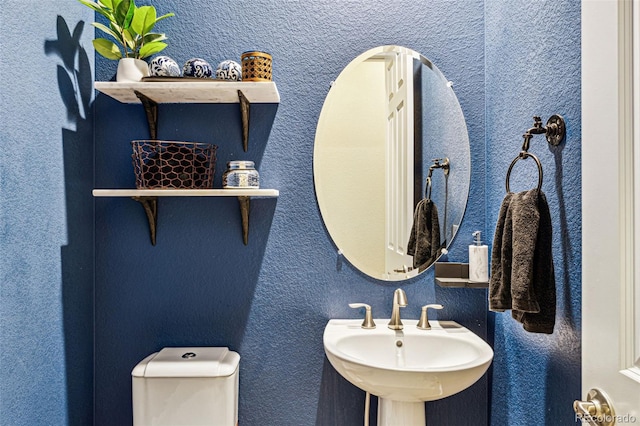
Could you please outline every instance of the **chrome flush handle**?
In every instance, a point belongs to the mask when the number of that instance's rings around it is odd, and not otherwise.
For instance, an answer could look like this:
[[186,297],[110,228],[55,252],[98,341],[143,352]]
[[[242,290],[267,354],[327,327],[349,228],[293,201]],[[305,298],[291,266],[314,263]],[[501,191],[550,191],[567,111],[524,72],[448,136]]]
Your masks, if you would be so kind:
[[366,329],[372,329],[376,328],[376,324],[374,322],[372,318],[372,313],[371,306],[367,304],[363,303],[350,303],[349,306],[351,308],[365,308],[365,316],[361,328]]

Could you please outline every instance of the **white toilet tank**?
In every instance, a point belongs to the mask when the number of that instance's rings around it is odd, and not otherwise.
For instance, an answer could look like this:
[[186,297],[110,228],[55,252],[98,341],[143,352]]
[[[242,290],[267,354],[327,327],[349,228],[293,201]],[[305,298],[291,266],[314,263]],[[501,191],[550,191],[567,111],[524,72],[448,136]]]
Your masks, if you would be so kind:
[[170,347],[150,355],[140,362],[132,371],[133,426],[236,426],[238,422],[239,354],[224,347],[184,347],[180,348]]

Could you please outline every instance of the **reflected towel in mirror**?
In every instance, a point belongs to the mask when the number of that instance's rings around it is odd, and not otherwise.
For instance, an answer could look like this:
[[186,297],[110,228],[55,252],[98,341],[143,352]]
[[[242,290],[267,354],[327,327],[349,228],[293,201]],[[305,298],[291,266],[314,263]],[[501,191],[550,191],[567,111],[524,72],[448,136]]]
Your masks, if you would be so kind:
[[427,199],[423,199],[417,203],[414,213],[413,224],[407,247],[407,254],[413,255],[413,268],[427,267],[436,260],[441,250],[440,233],[438,210],[433,201]]

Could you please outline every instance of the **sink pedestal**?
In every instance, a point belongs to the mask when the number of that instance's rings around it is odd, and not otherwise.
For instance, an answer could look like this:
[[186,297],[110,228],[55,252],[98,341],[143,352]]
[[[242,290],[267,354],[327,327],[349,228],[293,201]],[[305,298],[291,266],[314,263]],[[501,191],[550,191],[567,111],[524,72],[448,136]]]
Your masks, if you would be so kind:
[[408,426],[426,426],[425,406],[425,402],[414,402],[396,401],[384,398],[379,398],[378,403],[378,426],[395,426],[399,425]]

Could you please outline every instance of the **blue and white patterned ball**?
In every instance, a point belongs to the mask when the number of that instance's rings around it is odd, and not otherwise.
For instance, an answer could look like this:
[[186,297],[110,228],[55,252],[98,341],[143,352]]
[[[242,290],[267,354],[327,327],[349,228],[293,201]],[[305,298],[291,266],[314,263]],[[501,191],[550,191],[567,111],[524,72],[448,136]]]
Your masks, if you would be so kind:
[[242,81],[242,69],[240,65],[236,62],[232,60],[223,60],[218,66],[216,72],[216,78],[220,80],[238,81]]
[[164,76],[179,77],[181,73],[180,68],[177,62],[171,58],[167,56],[156,56],[149,64],[149,70],[151,76]]
[[213,72],[211,65],[203,59],[199,58],[192,58],[185,63],[183,67],[183,76],[188,77],[209,78],[212,76]]

